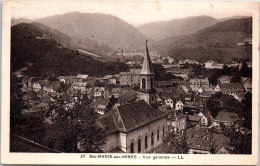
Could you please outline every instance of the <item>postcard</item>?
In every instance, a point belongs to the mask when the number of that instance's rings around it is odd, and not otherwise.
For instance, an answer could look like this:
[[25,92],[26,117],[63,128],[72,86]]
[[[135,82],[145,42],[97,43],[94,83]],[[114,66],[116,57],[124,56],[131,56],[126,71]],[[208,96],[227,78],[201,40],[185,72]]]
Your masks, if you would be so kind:
[[3,5],[2,43],[1,132],[1,164],[114,165],[254,165],[258,165],[259,87],[259,2],[221,1],[170,1],[84,0],[46,0],[42,1],[24,0],[4,0]]

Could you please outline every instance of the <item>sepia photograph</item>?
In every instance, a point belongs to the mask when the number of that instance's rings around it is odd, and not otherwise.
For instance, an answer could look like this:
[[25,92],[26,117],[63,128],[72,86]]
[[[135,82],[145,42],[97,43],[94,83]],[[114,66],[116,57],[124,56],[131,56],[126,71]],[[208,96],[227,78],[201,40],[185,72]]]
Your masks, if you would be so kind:
[[[55,164],[100,164],[108,160],[112,163],[130,164],[131,162],[142,163],[186,164],[190,163],[209,164],[220,164],[258,163],[258,144],[259,60],[257,47],[259,43],[259,2],[228,2],[212,1],[208,2],[190,1],[107,1],[61,0],[49,1],[16,0],[3,2],[3,14],[2,95],[2,120],[1,129],[3,162],[23,164],[36,163],[54,164],[54,161],[41,161],[40,157],[64,155],[64,160],[56,158]],[[39,156],[14,162],[16,155],[19,159],[23,156]],[[201,157],[206,157],[205,161],[194,161]],[[72,162],[65,162],[69,157]]]

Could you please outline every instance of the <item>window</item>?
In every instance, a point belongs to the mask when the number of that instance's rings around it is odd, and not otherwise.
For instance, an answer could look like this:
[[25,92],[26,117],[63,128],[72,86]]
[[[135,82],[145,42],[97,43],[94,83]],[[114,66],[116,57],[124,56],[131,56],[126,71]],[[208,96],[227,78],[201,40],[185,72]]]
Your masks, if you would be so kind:
[[151,136],[151,145],[154,145],[154,133],[152,131]]
[[143,78],[142,81],[142,89],[146,89],[145,80],[145,78]]
[[149,147],[148,146],[148,138],[146,134],[145,139],[145,148]]
[[163,138],[165,135],[165,128],[163,126]]
[[159,128],[157,131],[157,141],[159,141]]
[[131,146],[131,153],[134,153],[134,143],[132,141]]
[[138,153],[142,152],[141,151],[141,139],[138,139]]

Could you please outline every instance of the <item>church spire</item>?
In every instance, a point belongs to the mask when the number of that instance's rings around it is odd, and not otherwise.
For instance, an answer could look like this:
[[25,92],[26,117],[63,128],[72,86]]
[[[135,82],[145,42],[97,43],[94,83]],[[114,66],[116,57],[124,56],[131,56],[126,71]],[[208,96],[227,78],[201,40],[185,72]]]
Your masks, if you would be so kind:
[[142,68],[141,74],[144,75],[150,75],[154,74],[152,67],[151,59],[150,58],[147,44],[148,42],[148,40],[146,40],[146,54],[145,54],[143,63]]

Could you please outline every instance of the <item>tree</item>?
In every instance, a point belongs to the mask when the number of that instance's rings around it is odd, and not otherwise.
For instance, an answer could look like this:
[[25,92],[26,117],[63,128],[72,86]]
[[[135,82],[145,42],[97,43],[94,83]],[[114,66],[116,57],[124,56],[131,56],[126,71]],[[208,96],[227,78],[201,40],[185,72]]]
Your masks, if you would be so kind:
[[224,64],[222,71],[224,76],[225,75],[230,75],[230,71],[228,67],[225,65]]
[[251,154],[252,150],[252,134],[249,132],[245,134],[241,134],[241,132],[233,125],[228,127],[224,125],[221,125],[222,131],[223,134],[229,138],[230,138],[230,143],[229,145],[234,148],[233,149],[231,153],[238,154]]
[[210,84],[215,85],[217,85],[218,81],[218,78],[222,76],[223,75],[221,70],[215,70],[213,74],[209,77],[209,80]]
[[61,104],[55,111],[57,115],[53,120],[52,124],[48,125],[47,130],[48,134],[45,140],[51,148],[57,149],[64,152],[87,152],[89,153],[102,152],[102,147],[105,143],[105,135],[103,129],[98,123],[97,118],[97,114],[89,106],[90,101],[85,97],[78,97],[79,100],[74,108],[66,110],[61,106],[63,106],[63,102],[67,101],[67,98],[60,100]]
[[245,99],[243,100],[242,101],[244,111],[243,112],[244,115],[242,116],[246,119],[245,120],[244,126],[251,130],[252,128],[252,93],[248,93],[245,95]]
[[230,81],[232,83],[241,83],[241,77],[239,76],[233,76]]
[[[227,110],[228,112],[239,113],[237,114],[241,115],[243,108],[242,104],[233,97],[234,96],[224,94],[220,92],[217,93],[212,95],[211,95],[209,99],[206,104],[208,109],[211,113],[214,119],[215,118],[219,112],[223,110]],[[230,104],[231,103],[233,104]]]
[[21,110],[26,108],[25,104],[22,98],[23,98],[24,94],[21,90],[22,86],[19,84],[20,82],[17,77],[16,77],[12,75],[11,78],[11,88],[10,105],[10,120],[11,128],[18,123],[19,123],[19,119],[21,114]]
[[242,77],[247,77],[249,73],[249,71],[247,63],[244,61],[240,70],[240,73]]
[[170,61],[166,58],[164,59],[163,60],[163,64],[168,64],[169,62]]

